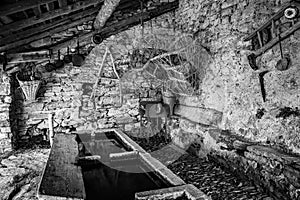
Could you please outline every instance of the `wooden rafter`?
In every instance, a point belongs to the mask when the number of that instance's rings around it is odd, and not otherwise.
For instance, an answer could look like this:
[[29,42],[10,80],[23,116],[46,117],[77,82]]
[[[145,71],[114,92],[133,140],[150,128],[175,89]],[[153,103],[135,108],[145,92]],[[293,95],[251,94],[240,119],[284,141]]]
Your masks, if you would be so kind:
[[5,5],[0,7],[0,16],[4,16],[15,13],[32,8],[36,7],[40,5],[50,3],[55,1],[57,0],[20,0],[22,1],[18,1],[13,4],[11,4]]
[[[106,23],[111,25],[104,26],[100,31],[96,32],[101,35],[105,38],[118,33],[134,26],[140,24],[140,22],[141,18],[144,22],[148,21],[161,15],[174,10],[178,8],[179,4],[178,0],[173,2],[167,3],[163,3],[154,8],[150,9],[147,10],[142,13],[138,13],[130,17],[127,17],[112,24],[110,24],[109,21]],[[113,18],[111,15],[111,19]]]
[[101,8],[97,16],[96,17],[94,24],[94,28],[99,30],[100,29],[102,28],[107,20],[112,14],[116,8],[119,4],[121,0],[105,0],[104,3],[104,4]]
[[74,4],[63,7],[43,14],[41,14],[39,18],[33,17],[19,21],[14,22],[0,27],[0,34],[2,35],[6,35],[12,32],[17,31],[23,28],[37,24],[57,17],[67,15],[75,11],[86,8],[90,6],[99,4],[100,3],[104,1],[102,0],[89,0],[85,1],[81,1],[77,2]]
[[[94,31],[87,33],[82,34],[78,36],[78,37],[80,41],[84,41],[91,42],[91,39],[94,34],[99,34],[103,36],[103,38],[106,38],[112,35],[117,34],[134,26],[139,24],[140,22],[140,18],[143,17],[143,21],[145,22],[150,20],[161,15],[174,10],[177,9],[179,4],[178,1],[174,1],[176,2],[162,4],[155,9],[150,9],[142,14],[142,13],[137,14],[133,16],[125,18],[108,26],[104,26],[100,31]],[[45,48],[49,48],[54,51],[71,46],[76,46],[76,41],[75,41],[71,38]]]
[[[26,49],[32,51],[44,49],[50,49],[54,51],[52,52],[69,47],[76,47],[76,40],[80,41],[81,44],[88,44],[92,42],[91,38],[92,38],[94,34],[100,34],[104,39],[112,35],[117,34],[134,26],[139,24],[142,17],[144,22],[148,21],[152,19],[168,12],[173,11],[178,8],[180,2],[175,1],[168,3],[162,3],[142,13],[133,13],[133,15],[124,15],[123,19],[114,22],[114,14],[109,18],[107,22],[101,30],[99,30],[88,32],[78,33],[81,35],[74,35],[74,37],[67,38],[54,44],[35,48],[31,47],[27,45],[30,41],[34,41],[38,38],[43,38],[60,31],[65,30],[67,26],[71,27],[80,23],[80,21],[73,21],[71,25],[67,24],[66,26],[60,26],[58,24],[57,28],[52,29],[49,34],[47,31],[37,35],[40,37],[33,36],[35,37],[26,38],[25,40],[19,41],[0,47],[0,51],[15,52],[25,51]],[[98,10],[95,12],[94,19],[95,17]]]
[[[0,44],[5,44],[2,46],[0,46],[0,52],[15,48],[43,38],[50,36],[55,33],[63,31],[67,29],[83,23],[89,21],[94,20],[96,13],[98,10],[98,8],[94,8],[92,9],[86,10],[81,13],[81,15],[75,14],[70,17],[66,19],[59,20],[59,22],[52,23],[48,25],[43,25],[43,29],[42,27],[37,27],[35,28],[22,33],[20,33],[20,38],[19,38],[14,35],[12,37],[2,38],[1,37]],[[9,41],[8,40],[13,42],[10,43],[6,43]],[[27,38],[22,38],[26,35]],[[21,40],[16,41],[17,38]]]
[[59,6],[61,7],[65,7],[67,4],[67,0],[58,0]]

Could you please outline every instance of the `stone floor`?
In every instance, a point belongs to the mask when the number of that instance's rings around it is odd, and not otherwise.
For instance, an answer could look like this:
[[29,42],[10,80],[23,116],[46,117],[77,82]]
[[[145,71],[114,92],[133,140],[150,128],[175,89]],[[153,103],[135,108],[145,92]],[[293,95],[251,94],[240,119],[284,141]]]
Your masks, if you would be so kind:
[[[201,159],[190,155],[173,145],[163,145],[161,148],[151,152],[152,156],[156,158],[166,165],[175,173],[185,181],[193,184],[215,200],[219,199],[238,200],[272,200],[266,195],[258,190],[245,180],[240,180],[231,174],[223,170],[214,164],[209,162],[205,159]],[[40,180],[40,176],[47,160],[50,150],[41,148],[34,149],[19,150],[8,155],[0,157],[0,200],[37,200],[36,191]],[[156,142],[151,140],[150,142],[154,147]],[[138,142],[143,146],[140,139]],[[150,145],[145,149],[149,149]]]
[[39,183],[41,174],[44,167],[46,163],[50,150],[50,149],[37,148],[33,149],[20,150],[13,152],[7,155],[1,155],[0,160],[0,200],[37,200],[36,193],[37,187]]
[[[164,164],[187,183],[189,184],[193,184],[206,194],[211,197],[212,200],[273,200],[268,195],[254,187],[250,182],[238,178],[232,174],[224,170],[213,162],[209,162],[207,158],[201,158],[191,155],[172,144],[165,141],[158,141],[164,138],[156,137],[158,138],[153,137],[148,140],[131,136],[132,139],[149,152],[152,156],[160,161]],[[160,149],[156,149],[159,145]]]

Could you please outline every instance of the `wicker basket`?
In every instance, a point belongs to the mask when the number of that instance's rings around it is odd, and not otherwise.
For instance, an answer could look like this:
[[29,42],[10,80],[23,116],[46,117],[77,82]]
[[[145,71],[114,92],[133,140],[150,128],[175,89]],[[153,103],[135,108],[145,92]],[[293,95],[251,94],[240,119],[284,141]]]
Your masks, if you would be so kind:
[[17,73],[16,77],[23,92],[25,96],[25,100],[28,101],[35,101],[38,90],[39,90],[41,81],[40,80],[24,81],[19,80],[18,75]]

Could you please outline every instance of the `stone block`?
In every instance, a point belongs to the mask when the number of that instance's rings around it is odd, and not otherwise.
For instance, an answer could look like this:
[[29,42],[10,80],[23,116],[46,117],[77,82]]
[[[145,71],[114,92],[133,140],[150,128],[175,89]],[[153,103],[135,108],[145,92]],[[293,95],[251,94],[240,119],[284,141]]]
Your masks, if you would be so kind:
[[134,122],[135,119],[131,117],[121,116],[123,117],[116,117],[116,122],[119,123],[130,123]]
[[0,112],[9,111],[9,109],[10,105],[8,104],[1,104],[0,107]]
[[12,100],[11,96],[5,96],[4,99],[4,103],[11,103],[12,101]]
[[207,108],[195,107],[183,106],[185,105],[179,105],[174,108],[174,114],[181,116],[187,119],[197,123],[208,125],[215,125],[215,126],[219,125],[222,119],[222,112],[219,112],[219,111]]
[[10,93],[10,89],[9,84],[1,84],[0,82],[0,95],[9,95]]
[[0,121],[4,121],[9,119],[9,113],[7,112],[3,112],[1,113],[0,114]]
[[9,138],[7,137],[8,135],[6,133],[0,132],[0,140],[5,139]]
[[227,1],[222,3],[221,5],[221,9],[224,9],[235,6],[237,2],[234,0],[227,0]]
[[0,133],[10,133],[11,132],[11,128],[9,127],[0,127]]
[[11,139],[7,138],[5,139],[1,139],[0,142],[0,147],[5,146],[10,146],[11,144]]

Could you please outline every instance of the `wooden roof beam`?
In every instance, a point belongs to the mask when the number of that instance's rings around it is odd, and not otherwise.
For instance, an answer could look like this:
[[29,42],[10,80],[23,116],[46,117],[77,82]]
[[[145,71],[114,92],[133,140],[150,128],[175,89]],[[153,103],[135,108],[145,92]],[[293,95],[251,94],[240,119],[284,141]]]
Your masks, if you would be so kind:
[[71,38],[46,48],[47,49],[51,49],[54,51],[71,46],[76,46],[77,39],[81,42],[91,42],[93,35],[97,33],[98,34],[103,35],[104,38],[107,38],[112,35],[117,34],[134,26],[140,24],[140,20],[142,16],[144,21],[148,21],[152,19],[168,12],[170,12],[178,8],[179,4],[179,0],[169,3],[165,3],[159,6],[157,7],[159,8],[149,10],[143,13],[140,13],[136,15],[131,17],[125,18],[122,20],[108,26],[104,26],[100,31],[94,31],[80,35],[75,40]]
[[17,31],[23,28],[31,26],[57,17],[67,15],[75,11],[77,11],[81,9],[86,8],[90,6],[95,5],[102,3],[103,3],[104,0],[82,0],[80,1],[79,1],[74,4],[64,7],[55,10],[42,14],[39,18],[33,17],[19,21],[14,22],[0,27],[0,35],[7,35],[11,33],[12,32]]
[[[140,24],[140,20],[142,16],[143,17],[143,21],[148,21],[161,15],[169,12],[173,11],[178,8],[179,4],[178,0],[175,1],[170,3],[164,3],[160,5],[155,9],[150,9],[144,13],[140,13],[130,17],[125,18],[122,20],[108,26],[104,26],[100,31],[93,31],[69,38],[52,45],[45,46],[37,48],[31,48],[31,50],[51,49],[54,52],[61,49],[77,45],[77,39],[82,45],[82,43],[87,44],[92,42],[92,38],[95,33],[100,34],[105,38],[107,38],[112,35],[117,34],[134,26]],[[0,50],[1,52],[1,47]]]
[[51,3],[52,2],[57,1],[55,0],[20,0],[22,1],[18,1],[12,4],[5,5],[0,7],[0,16],[4,16],[15,13],[22,11],[39,6],[43,4]]
[[104,25],[108,19],[112,14],[116,8],[119,4],[121,0],[105,0],[104,3],[104,4],[101,8],[94,22],[94,28],[98,30],[100,30]]
[[88,21],[94,20],[97,12],[98,12],[99,7],[97,7],[81,12],[81,14],[78,13],[71,16],[65,19],[62,19],[52,23],[43,25],[38,27],[21,32],[12,36],[7,37],[3,38],[0,39],[0,52],[20,47],[34,41],[50,36],[55,33],[57,33],[76,26]]
[[[133,16],[125,18],[124,19],[117,22],[104,27],[99,31],[96,33],[99,34],[104,38],[117,34],[134,26],[140,24],[141,19],[145,22],[157,17],[163,14],[173,11],[179,7],[179,1],[178,0],[168,3],[163,3],[155,8],[150,9],[141,13],[139,13]],[[113,19],[113,17],[110,18]],[[107,23],[108,24],[109,20]]]

